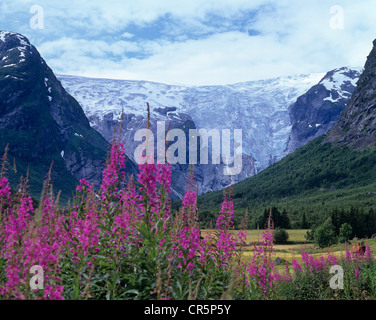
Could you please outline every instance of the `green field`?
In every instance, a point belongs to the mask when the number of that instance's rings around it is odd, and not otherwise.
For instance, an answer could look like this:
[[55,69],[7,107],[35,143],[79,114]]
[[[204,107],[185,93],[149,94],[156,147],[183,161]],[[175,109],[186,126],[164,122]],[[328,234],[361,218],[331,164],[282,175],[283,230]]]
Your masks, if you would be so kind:
[[[272,259],[274,260],[278,257],[282,260],[281,264],[277,265],[276,264],[277,270],[283,271],[286,263],[290,265],[292,260],[294,259],[301,263],[301,253],[307,252],[311,255],[320,257],[321,256],[325,256],[328,252],[338,256],[345,255],[346,250],[350,250],[351,244],[347,243],[340,244],[336,244],[330,247],[322,248],[316,248],[313,241],[308,241],[305,239],[305,235],[308,230],[300,229],[291,229],[287,231],[289,235],[289,241],[285,244],[274,244],[273,247]],[[246,243],[248,244],[244,247],[242,260],[245,262],[250,261],[253,255],[254,247],[253,242],[256,246],[261,240],[263,229],[257,230],[247,230],[247,238]],[[370,246],[373,253],[376,249],[376,239],[360,239]],[[214,230],[202,230],[201,232],[203,237]],[[237,230],[232,232],[236,234]]]

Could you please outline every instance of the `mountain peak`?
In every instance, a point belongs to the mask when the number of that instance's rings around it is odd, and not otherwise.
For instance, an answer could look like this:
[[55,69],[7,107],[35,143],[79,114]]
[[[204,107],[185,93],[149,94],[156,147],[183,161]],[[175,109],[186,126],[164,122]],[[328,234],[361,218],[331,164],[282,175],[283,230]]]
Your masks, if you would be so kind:
[[20,34],[12,32],[0,30],[0,54],[4,54],[9,53],[14,50],[17,49],[20,53],[20,57],[23,58],[25,53],[28,52],[32,52],[32,46],[29,41],[26,37]]
[[[18,174],[26,174],[26,168],[30,165],[30,186],[38,193],[42,186],[41,180],[48,171],[53,160],[54,166],[52,176],[57,187],[63,189],[66,194],[71,193],[77,180],[85,178],[98,187],[101,181],[101,169],[104,167],[108,144],[98,132],[91,128],[88,120],[78,102],[66,92],[59,81],[35,48],[24,35],[6,31],[0,31],[0,149],[3,150],[8,143],[9,149],[8,155],[17,159]],[[12,183],[17,184],[17,177],[13,177]]]
[[24,35],[14,32],[4,30],[0,30],[0,41],[9,43],[9,39],[15,39],[18,43],[18,45],[23,46],[31,46],[31,45],[28,39]]
[[[18,83],[18,85],[27,86],[30,82],[35,84],[35,78],[31,76],[46,68],[46,64],[35,47],[30,43],[27,37],[17,33],[6,31],[0,31],[0,80],[4,81],[1,85],[6,86],[14,87],[16,82],[23,81],[23,83]],[[45,68],[40,68],[42,63]]]
[[338,121],[328,133],[326,141],[360,150],[369,147],[376,147],[376,61],[376,39],[373,43],[373,48],[367,58],[363,72],[359,78],[357,85],[351,98],[344,109]]
[[355,88],[361,72],[361,68],[340,67],[332,70],[326,73],[319,83],[310,88],[305,94],[297,98],[296,102],[291,105],[289,109],[292,127],[287,148],[287,154],[302,146],[311,140],[326,133],[338,120],[342,111],[349,100]]

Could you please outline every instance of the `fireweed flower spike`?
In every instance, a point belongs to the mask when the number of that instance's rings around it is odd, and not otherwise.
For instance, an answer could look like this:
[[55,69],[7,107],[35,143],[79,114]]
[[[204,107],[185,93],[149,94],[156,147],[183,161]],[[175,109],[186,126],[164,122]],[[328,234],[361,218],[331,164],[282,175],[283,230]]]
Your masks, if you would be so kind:
[[230,261],[234,256],[236,252],[236,240],[230,231],[234,224],[233,219],[233,203],[229,198],[225,197],[222,203],[221,210],[217,219],[215,229],[218,233],[216,244],[217,262],[217,267],[227,267]]
[[[101,190],[102,188],[102,200],[105,201],[109,195],[116,197],[114,198],[118,197],[116,188],[118,185],[122,177],[120,170],[125,168],[125,151],[123,142],[117,144],[113,144],[111,150],[109,159],[106,167],[103,172]],[[114,192],[114,194],[111,193]]]

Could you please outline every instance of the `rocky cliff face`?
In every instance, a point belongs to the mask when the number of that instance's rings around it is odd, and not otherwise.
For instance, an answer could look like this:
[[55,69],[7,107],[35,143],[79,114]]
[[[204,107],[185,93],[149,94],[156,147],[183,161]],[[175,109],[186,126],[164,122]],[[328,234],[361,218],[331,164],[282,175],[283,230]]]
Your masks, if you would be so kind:
[[[154,136],[155,160],[157,160],[157,136],[158,132],[157,125],[158,122],[163,123],[164,137],[169,130],[178,129],[182,130],[186,138],[186,164],[177,163],[172,165],[172,190],[174,198],[182,198],[186,189],[189,178],[191,174],[192,167],[189,166],[189,129],[198,129],[191,116],[186,113],[178,112],[176,107],[158,107],[154,108],[151,106],[149,127]],[[198,193],[201,194],[210,191],[222,189],[232,183],[240,181],[256,173],[255,164],[255,160],[252,156],[243,155],[242,160],[242,170],[240,174],[233,177],[223,174],[225,166],[223,162],[216,164],[211,164],[211,153],[209,150],[209,164],[202,164],[200,161],[200,150],[197,148],[197,163],[193,167],[196,185]],[[89,116],[92,126],[105,137],[107,141],[111,141],[113,137],[113,132],[115,127],[121,127],[121,139],[125,143],[127,156],[135,163],[134,150],[140,145],[140,141],[135,141],[135,134],[138,129],[147,128],[147,116],[124,113],[120,120],[113,112],[104,113],[101,118],[96,114]],[[166,149],[173,143],[169,141],[166,145]]]
[[[97,131],[92,128],[81,107],[73,97],[67,93],[36,49],[25,37],[19,34],[0,30],[0,148],[4,151],[5,145],[9,144],[9,155],[15,157],[16,161],[32,167],[38,167],[39,176],[30,177],[32,182],[39,183],[45,178],[45,174],[52,161],[54,162],[53,174],[55,185],[59,187],[64,185],[65,191],[73,187],[74,182],[84,177],[99,187],[108,147],[108,143]],[[71,181],[68,187],[67,181]]]
[[351,98],[344,109],[338,121],[328,133],[325,141],[334,143],[335,145],[348,146],[357,150],[362,150],[368,147],[376,148],[376,39],[373,43],[373,48],[367,58],[366,64]]
[[287,148],[287,153],[291,153],[296,149],[304,145],[313,139],[326,133],[338,120],[342,111],[349,100],[356,86],[356,83],[362,71],[362,68],[355,69],[355,68],[342,67],[328,72],[319,83],[309,89],[306,93],[299,97],[295,103],[291,105],[289,109],[292,127]]

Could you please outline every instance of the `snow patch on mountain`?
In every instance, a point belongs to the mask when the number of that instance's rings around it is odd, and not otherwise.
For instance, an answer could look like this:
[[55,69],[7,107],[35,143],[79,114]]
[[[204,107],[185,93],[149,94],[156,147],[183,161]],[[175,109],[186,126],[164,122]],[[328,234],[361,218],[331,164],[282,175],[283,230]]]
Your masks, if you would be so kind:
[[334,99],[332,94],[328,97],[323,100],[328,101],[335,103],[342,99],[350,98],[352,93],[343,88],[349,85],[355,87],[357,82],[358,78],[354,78],[349,76],[349,72],[353,70],[357,71],[362,72],[363,68],[354,68],[344,67],[335,69],[333,75],[324,79],[320,83],[329,91],[336,91],[336,96]]
[[4,42],[6,41],[6,37],[12,33],[5,31],[0,31],[0,41]]

